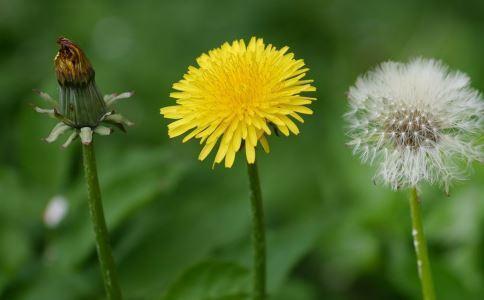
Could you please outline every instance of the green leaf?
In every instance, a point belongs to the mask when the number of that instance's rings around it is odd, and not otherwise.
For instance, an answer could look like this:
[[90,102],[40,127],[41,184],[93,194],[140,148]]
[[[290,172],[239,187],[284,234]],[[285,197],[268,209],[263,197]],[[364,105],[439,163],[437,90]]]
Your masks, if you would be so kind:
[[[15,137],[18,141],[18,157],[22,172],[22,176],[31,180],[34,185],[42,186],[51,193],[62,186],[65,182],[69,165],[69,160],[72,155],[72,149],[64,149],[59,146],[63,143],[63,139],[67,139],[68,134],[59,138],[59,142],[52,144],[45,143],[42,139],[48,136],[55,124],[53,121],[46,116],[34,112],[29,106],[25,105],[22,110],[18,118],[18,135]],[[31,99],[40,98],[33,93]],[[41,98],[38,102],[42,102]]]
[[0,267],[1,273],[8,275],[14,275],[22,266],[32,254],[31,246],[31,242],[27,239],[27,235],[18,228],[12,227],[0,228]]
[[102,286],[96,286],[88,276],[93,275],[86,272],[81,273],[80,271],[59,269],[52,267],[48,267],[37,273],[35,277],[30,280],[25,288],[18,289],[12,299],[33,300],[43,300],[47,299],[52,300],[67,300],[100,299],[93,296],[93,292],[97,290],[102,290]]
[[292,279],[286,282],[274,295],[272,295],[271,299],[278,300],[315,300],[319,299],[317,295],[316,288],[315,286],[311,285],[311,283],[304,280]]
[[[112,152],[108,154],[100,153],[98,160],[99,166],[98,171],[99,175],[104,208],[107,223],[112,236],[119,226],[143,206],[156,199],[158,195],[169,192],[175,185],[187,166],[173,160],[170,154],[159,149],[148,149],[132,150],[120,161],[111,159],[109,167],[105,161],[104,157],[121,157],[121,153]],[[74,192],[70,194],[71,200],[70,214],[66,216],[66,226],[59,232],[59,236],[53,241],[49,250],[55,258],[55,262],[65,266],[73,266],[82,262],[93,252],[95,247],[92,226],[88,213],[84,178]]]
[[0,208],[0,299],[2,295],[1,290],[15,280],[20,271],[26,268],[26,265],[34,254],[34,239],[33,241],[34,234],[29,231],[38,225],[39,206],[34,203],[29,203],[29,194],[21,187],[20,180],[17,175],[9,170],[0,169],[0,195],[1,195]]
[[271,294],[282,286],[286,280],[294,266],[298,263],[300,259],[308,253],[315,245],[316,240],[320,237],[321,229],[317,218],[308,214],[305,220],[295,221],[282,228],[268,232],[268,274],[271,274],[268,278],[268,289]]
[[[293,220],[276,228],[267,228],[267,287],[269,295],[275,293],[280,287],[284,285],[292,270],[297,263],[316,246],[316,242],[321,235],[321,228],[317,213],[313,212],[306,216],[305,220]],[[250,236],[244,236],[243,239],[232,245],[227,245],[225,249],[221,249],[218,257],[222,257],[236,261],[248,268],[252,268],[252,250]],[[251,229],[248,226],[247,230]]]
[[170,286],[166,294],[162,299],[165,300],[236,300],[249,299],[248,294],[250,283],[250,272],[245,268],[239,265],[230,262],[210,261],[206,261],[200,263],[185,271],[175,283]]
[[[249,211],[246,197],[240,197],[240,193],[234,193],[234,187],[231,176],[225,176],[224,181],[220,180],[214,176],[205,177],[206,182],[199,182],[199,186],[196,190],[191,188],[192,184],[191,179],[199,175],[191,173],[179,186],[172,196],[152,203],[148,209],[142,211],[133,222],[134,226],[127,228],[125,233],[131,244],[131,248],[123,258],[119,267],[121,282],[128,296],[133,297],[159,296],[173,280],[188,268],[201,261],[206,259],[221,246],[241,238],[246,231],[249,219]],[[214,189],[219,192],[213,194]]]

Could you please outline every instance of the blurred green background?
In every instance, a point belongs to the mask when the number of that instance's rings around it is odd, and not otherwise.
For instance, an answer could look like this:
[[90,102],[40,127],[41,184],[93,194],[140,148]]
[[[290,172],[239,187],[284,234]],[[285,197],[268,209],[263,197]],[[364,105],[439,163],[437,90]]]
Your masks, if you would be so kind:
[[[315,115],[307,117],[298,137],[270,138],[272,154],[258,153],[267,220],[269,265],[268,286],[273,300],[366,299],[419,299],[420,293],[411,239],[407,194],[372,185],[372,168],[361,164],[344,145],[346,139],[342,117],[346,109],[346,92],[358,75],[384,60],[406,60],[415,56],[435,57],[471,75],[474,88],[484,90],[484,1],[422,1],[418,0],[320,1],[197,1],[54,1],[0,0],[0,299],[103,299],[104,295],[89,220],[78,144],[67,150],[42,142],[55,122],[33,112],[29,104],[44,104],[31,90],[35,87],[58,96],[52,60],[57,50],[56,40],[61,34],[77,42],[86,52],[97,72],[97,82],[104,93],[136,90],[135,97],[119,104],[118,109],[137,124],[127,133],[97,140],[97,153],[105,208],[122,285],[127,299],[200,300],[243,300],[250,288],[250,221],[246,167],[240,154],[233,169],[211,168],[213,157],[202,163],[196,160],[201,147],[195,141],[182,145],[181,139],[168,140],[165,120],[159,115],[159,108],[174,103],[168,96],[173,82],[178,81],[198,55],[225,42],[256,35],[279,47],[287,45],[312,68],[308,76],[315,79],[317,101],[312,105]],[[428,236],[434,279],[439,299],[482,299],[484,291],[484,167],[476,164],[471,179],[454,187],[449,198],[436,188],[426,186],[423,191],[425,228]],[[49,201],[60,198],[68,201],[68,213],[60,223],[48,227],[43,217]]]

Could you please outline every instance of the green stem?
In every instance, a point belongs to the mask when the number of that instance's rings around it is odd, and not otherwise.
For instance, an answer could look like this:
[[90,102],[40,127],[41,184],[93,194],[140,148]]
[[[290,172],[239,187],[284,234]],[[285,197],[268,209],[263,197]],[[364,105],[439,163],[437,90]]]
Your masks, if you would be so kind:
[[87,182],[88,194],[88,200],[91,219],[93,224],[96,241],[97,251],[107,295],[107,299],[112,300],[118,300],[122,299],[120,287],[118,283],[116,269],[109,241],[109,236],[104,216],[103,207],[101,199],[101,195],[98,178],[96,164],[93,141],[90,145],[83,145],[83,160],[85,173],[85,177]]
[[263,205],[258,170],[255,162],[252,164],[247,164],[250,184],[250,197],[252,212],[252,223],[253,263],[253,300],[262,300],[266,299],[266,246],[265,237],[264,218]]
[[410,203],[412,223],[412,232],[417,261],[418,272],[421,284],[423,299],[426,300],[434,300],[435,296],[430,266],[426,241],[424,234],[422,221],[421,206],[420,200],[416,188],[412,188],[411,192]]

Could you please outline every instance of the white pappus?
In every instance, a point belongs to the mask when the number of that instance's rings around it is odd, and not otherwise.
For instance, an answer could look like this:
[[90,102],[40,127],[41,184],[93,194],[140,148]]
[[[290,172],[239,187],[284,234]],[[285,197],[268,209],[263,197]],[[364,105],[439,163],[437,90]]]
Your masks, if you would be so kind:
[[385,62],[366,74],[358,78],[354,86],[348,91],[349,111],[344,115],[348,125],[349,144],[353,149],[353,153],[360,156],[363,162],[377,165],[375,182],[387,184],[394,189],[416,187],[422,182],[441,185],[447,193],[452,181],[464,178],[472,161],[483,161],[482,146],[482,125],[484,106],[480,93],[470,86],[470,78],[465,74],[458,71],[451,71],[439,60],[416,58],[407,63]]

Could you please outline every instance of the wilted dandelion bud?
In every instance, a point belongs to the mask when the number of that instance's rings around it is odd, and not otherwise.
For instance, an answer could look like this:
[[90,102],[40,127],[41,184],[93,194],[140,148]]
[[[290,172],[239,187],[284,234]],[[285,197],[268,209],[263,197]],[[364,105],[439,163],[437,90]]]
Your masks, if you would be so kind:
[[363,162],[377,163],[378,170],[374,180],[390,185],[393,189],[417,186],[422,181],[443,185],[447,193],[451,181],[461,179],[470,163],[474,160],[483,161],[482,146],[477,143],[482,134],[482,124],[484,105],[479,93],[470,87],[470,78],[461,72],[451,72],[441,62],[429,59],[415,59],[406,64],[391,62],[383,63],[374,70],[359,78],[348,94],[350,110],[345,116],[349,124],[349,135],[354,154],[359,154]]
[[68,131],[73,131],[63,146],[66,147],[79,136],[84,144],[89,144],[92,140],[92,134],[96,133],[100,135],[108,135],[112,132],[111,128],[100,124],[113,125],[125,132],[125,126],[130,126],[133,124],[112,110],[113,103],[120,99],[132,97],[132,92],[102,96],[95,82],[95,73],[89,61],[83,52],[76,44],[65,38],[61,37],[57,42],[60,48],[54,59],[55,69],[59,86],[59,102],[54,101],[48,94],[42,92],[38,92],[41,97],[53,105],[53,109],[44,109],[36,107],[36,111],[40,113],[45,113],[62,121],[55,126],[51,133],[45,140],[50,143],[55,141],[62,134]]
[[66,38],[60,38],[58,41],[60,48],[54,60],[56,74],[59,85],[59,111],[65,118],[71,122],[73,127],[77,128],[98,126],[107,111],[106,105],[101,94],[96,85],[95,80],[95,73],[90,63],[80,48]]

